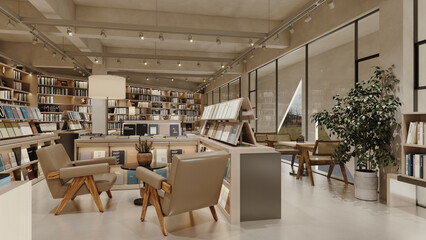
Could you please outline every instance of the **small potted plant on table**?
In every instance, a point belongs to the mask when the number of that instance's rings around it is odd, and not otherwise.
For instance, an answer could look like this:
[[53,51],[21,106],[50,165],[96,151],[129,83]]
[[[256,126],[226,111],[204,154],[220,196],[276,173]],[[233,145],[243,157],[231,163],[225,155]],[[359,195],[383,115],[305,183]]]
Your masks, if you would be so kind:
[[350,90],[347,96],[341,97],[338,95],[334,96],[335,103],[330,112],[324,110],[313,115],[313,121],[315,121],[329,130],[331,135],[343,140],[339,145],[332,157],[339,161],[348,162],[351,158],[355,159],[357,168],[355,174],[355,197],[362,200],[377,200],[377,190],[378,182],[376,169],[380,167],[385,167],[391,164],[396,165],[395,158],[392,153],[392,143],[399,125],[395,119],[395,115],[401,103],[399,98],[395,96],[396,86],[399,81],[392,72],[393,66],[385,71],[376,66],[373,76],[367,81],[356,83],[356,86]]
[[137,157],[138,164],[141,166],[148,166],[151,164],[152,160],[152,152],[151,154],[152,146],[153,142],[148,143],[148,140],[142,141],[141,137],[139,137],[139,142],[135,144],[135,148],[138,152]]

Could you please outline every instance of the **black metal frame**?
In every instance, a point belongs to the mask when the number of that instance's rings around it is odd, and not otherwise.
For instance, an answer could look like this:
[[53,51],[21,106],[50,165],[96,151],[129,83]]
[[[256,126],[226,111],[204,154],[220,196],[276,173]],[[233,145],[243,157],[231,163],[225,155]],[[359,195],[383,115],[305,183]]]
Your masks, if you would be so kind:
[[235,82],[238,81],[238,93],[241,98],[241,77],[238,77],[214,89],[209,92],[206,93],[206,95],[211,94],[212,96],[212,100],[210,105],[213,104],[214,104],[214,91],[217,90],[219,91],[219,103],[220,103],[222,99],[221,98],[221,88],[225,86],[229,87],[228,88],[228,100],[229,102],[230,93],[229,88],[230,84]]
[[421,45],[426,45],[426,39],[419,40],[418,38],[418,34],[419,24],[418,19],[419,11],[418,0],[414,0],[414,54],[414,81],[413,100],[414,102],[413,107],[413,111],[416,112],[418,111],[418,94],[419,90],[425,90],[426,86],[420,86],[420,68],[419,64],[420,54],[419,50]]

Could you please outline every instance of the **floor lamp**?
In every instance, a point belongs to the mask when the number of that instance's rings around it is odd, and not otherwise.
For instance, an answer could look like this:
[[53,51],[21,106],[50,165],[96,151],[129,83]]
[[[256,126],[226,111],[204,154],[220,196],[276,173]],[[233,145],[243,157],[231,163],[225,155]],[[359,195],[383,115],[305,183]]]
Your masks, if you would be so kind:
[[108,134],[108,99],[120,100],[126,98],[126,80],[124,77],[111,75],[93,75],[89,77],[89,98],[93,99],[93,101],[98,101],[95,106],[92,110],[92,130],[99,131],[104,134]]

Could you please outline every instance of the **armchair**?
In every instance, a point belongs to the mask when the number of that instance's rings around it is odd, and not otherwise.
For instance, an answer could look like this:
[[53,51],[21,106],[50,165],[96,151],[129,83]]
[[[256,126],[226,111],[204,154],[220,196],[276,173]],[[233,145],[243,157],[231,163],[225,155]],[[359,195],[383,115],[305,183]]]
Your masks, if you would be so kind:
[[37,155],[41,166],[46,176],[46,180],[53,199],[62,198],[62,200],[55,212],[57,216],[63,209],[69,200],[74,200],[76,196],[90,193],[92,196],[100,212],[104,211],[99,195],[105,190],[110,199],[112,196],[110,190],[116,179],[116,175],[113,173],[109,173],[109,165],[116,165],[116,160],[114,157],[110,158],[101,158],[97,159],[76,161],[74,166],[71,161],[62,144],[57,144],[37,150]]
[[[141,221],[144,221],[149,199],[154,206],[164,235],[166,236],[167,234],[163,217],[182,213],[206,207],[209,207],[215,221],[218,220],[214,206],[218,201],[224,176],[229,155],[223,151],[217,152],[208,152],[180,155],[176,155],[173,160],[170,174],[167,179],[142,167],[138,167],[136,171],[136,177],[145,183],[145,190],[141,189],[141,196],[143,193],[143,205],[141,217]],[[164,197],[159,197],[158,190],[164,190]]]

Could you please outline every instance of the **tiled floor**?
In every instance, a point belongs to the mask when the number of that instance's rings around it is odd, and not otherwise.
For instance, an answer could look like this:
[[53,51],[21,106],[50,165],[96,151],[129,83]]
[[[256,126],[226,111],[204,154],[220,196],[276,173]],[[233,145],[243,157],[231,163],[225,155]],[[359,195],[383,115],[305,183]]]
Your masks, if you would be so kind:
[[113,191],[113,198],[109,200],[104,192],[101,198],[105,207],[105,213],[99,213],[90,196],[80,196],[66,206],[61,215],[57,216],[52,214],[61,200],[53,200],[44,181],[33,186],[33,240],[40,240],[58,239],[62,240],[91,239],[124,239],[128,240],[139,239],[251,239],[255,240],[278,239],[340,239],[344,240],[357,239],[382,239],[391,240],[426,239],[426,209],[416,207],[397,209],[375,202],[365,202],[356,200],[353,196],[353,185],[345,186],[342,182],[334,180],[328,181],[324,176],[314,175],[316,187],[311,187],[307,178],[297,180],[288,174],[290,169],[289,165],[282,163],[282,220],[276,220],[246,222],[236,225],[230,225],[219,213],[219,222],[214,222],[208,209],[204,209],[166,218],[166,224],[169,234],[166,238],[162,235],[154,209],[149,206],[145,222],[140,222],[141,207],[134,206],[132,202],[140,193],[136,190]]

